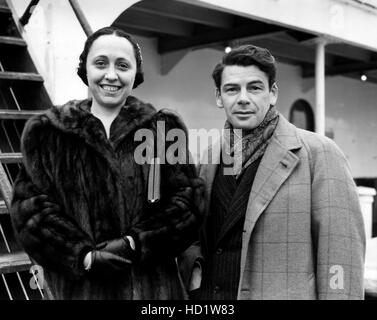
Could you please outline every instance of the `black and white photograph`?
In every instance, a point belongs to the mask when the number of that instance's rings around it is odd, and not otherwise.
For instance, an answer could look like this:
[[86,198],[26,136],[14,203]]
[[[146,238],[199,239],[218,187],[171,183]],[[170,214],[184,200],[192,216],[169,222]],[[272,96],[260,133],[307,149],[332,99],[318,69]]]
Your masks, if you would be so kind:
[[49,300],[111,300],[125,303],[131,319],[221,316],[231,319],[252,310],[251,300],[377,300],[377,0],[0,0],[0,301]]

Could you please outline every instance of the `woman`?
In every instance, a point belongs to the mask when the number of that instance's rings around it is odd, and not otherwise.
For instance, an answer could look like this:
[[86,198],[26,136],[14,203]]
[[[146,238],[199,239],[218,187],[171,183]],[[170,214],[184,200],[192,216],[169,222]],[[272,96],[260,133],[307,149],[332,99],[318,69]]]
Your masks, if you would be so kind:
[[46,280],[54,299],[184,299],[185,295],[177,270],[175,257],[191,244],[195,237],[199,223],[201,210],[196,204],[201,197],[203,185],[194,168],[188,161],[174,165],[161,164],[161,201],[147,202],[149,170],[160,167],[137,163],[134,152],[138,145],[134,138],[137,129],[149,129],[156,135],[157,121],[163,121],[166,132],[171,128],[187,130],[179,117],[167,111],[157,111],[150,105],[130,96],[131,91],[143,82],[142,61],[140,48],[130,36],[121,30],[111,27],[98,30],[88,38],[80,58],[78,75],[89,88],[92,100],[71,101],[61,107],[53,107],[44,114],[30,119],[25,127],[22,138],[22,150],[24,157],[24,164],[15,183],[12,205],[12,219],[18,237],[28,254],[43,267]]

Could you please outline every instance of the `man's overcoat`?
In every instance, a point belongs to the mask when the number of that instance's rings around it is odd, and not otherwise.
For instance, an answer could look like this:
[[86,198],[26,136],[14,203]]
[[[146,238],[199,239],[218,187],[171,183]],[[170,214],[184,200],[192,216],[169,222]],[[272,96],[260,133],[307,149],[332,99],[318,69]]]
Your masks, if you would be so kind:
[[[325,137],[297,128],[280,115],[278,125],[261,161],[252,186],[247,207],[243,231],[238,299],[362,299],[364,295],[363,288],[364,253],[365,249],[365,234],[363,220],[358,198],[358,194],[345,157],[333,141]],[[218,144],[208,149],[208,153],[202,159],[209,160],[210,164],[201,163],[198,174],[205,180],[208,195],[210,195],[220,156],[220,148]],[[217,238],[217,243],[231,231],[237,220],[229,217]],[[205,223],[200,239],[202,252],[206,260],[206,228],[212,228]],[[194,256],[195,246],[186,252],[188,256]],[[210,205],[209,199],[206,203],[207,215]]]

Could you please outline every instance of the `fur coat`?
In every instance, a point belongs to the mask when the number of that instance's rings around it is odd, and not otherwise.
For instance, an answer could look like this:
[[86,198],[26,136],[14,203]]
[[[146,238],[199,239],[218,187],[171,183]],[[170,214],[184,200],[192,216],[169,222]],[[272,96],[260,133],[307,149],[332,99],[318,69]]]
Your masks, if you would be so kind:
[[[138,129],[151,129],[156,138],[156,121],[164,121],[167,131],[172,128],[186,129],[179,117],[171,112],[164,110],[158,112],[149,104],[145,104],[130,96],[111,126],[110,136],[108,140],[102,123],[90,113],[91,100],[71,101],[61,107],[53,107],[44,114],[34,117],[27,122],[22,137],[22,148],[24,164],[15,183],[11,212],[13,224],[18,238],[28,254],[44,269],[44,275],[54,299],[184,299],[185,295],[177,270],[175,257],[190,245],[197,233],[201,218],[201,211],[198,204],[204,189],[202,181],[197,175],[194,164],[161,164],[161,200],[153,204],[148,203],[147,198],[149,164],[137,164],[134,155],[135,148],[141,143],[135,141],[134,136]],[[139,260],[126,271],[102,278],[90,276],[83,268],[83,257],[99,243],[129,234],[133,235],[140,249]],[[57,206],[51,210],[44,210],[37,200],[39,194],[46,194]]]

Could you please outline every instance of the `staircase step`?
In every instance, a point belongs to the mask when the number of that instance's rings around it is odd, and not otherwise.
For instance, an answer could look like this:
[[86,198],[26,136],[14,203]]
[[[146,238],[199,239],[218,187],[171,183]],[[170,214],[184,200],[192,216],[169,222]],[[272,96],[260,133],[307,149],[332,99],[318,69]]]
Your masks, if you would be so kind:
[[22,153],[0,153],[0,163],[6,164],[9,163],[21,163],[22,161]]
[[19,272],[29,270],[31,266],[31,262],[29,256],[24,252],[18,252],[14,253],[0,254],[0,274]]
[[28,119],[33,116],[38,115],[46,111],[44,110],[18,110],[4,109],[0,109],[0,120],[9,119],[15,120]]
[[0,215],[4,214],[8,214],[8,210],[6,206],[4,201],[2,199],[0,202]]
[[21,38],[15,37],[4,36],[0,36],[0,46],[3,45],[7,45],[16,46],[25,47],[27,46],[25,41]]
[[11,13],[11,9],[10,11],[9,7],[2,5],[0,5],[0,14],[8,14],[10,15]]
[[40,82],[42,83],[43,82],[43,78],[41,75],[34,73],[33,73],[11,72],[4,71],[0,72],[0,82],[1,80],[10,81],[23,81]]

